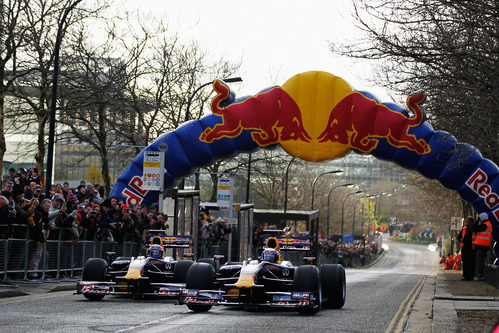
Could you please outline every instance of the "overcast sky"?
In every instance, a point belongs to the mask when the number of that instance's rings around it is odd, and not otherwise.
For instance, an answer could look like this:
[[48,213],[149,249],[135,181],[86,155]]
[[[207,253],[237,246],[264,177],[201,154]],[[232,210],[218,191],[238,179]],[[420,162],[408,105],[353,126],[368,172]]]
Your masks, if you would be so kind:
[[354,28],[351,16],[351,0],[314,0],[310,1],[294,0],[255,0],[251,1],[227,0],[208,1],[204,0],[182,0],[178,1],[162,0],[121,0],[128,9],[133,10],[138,8],[142,11],[165,17],[171,30],[176,31],[183,40],[195,39],[213,60],[221,57],[241,63],[240,75],[245,82],[231,85],[239,96],[253,94],[265,88],[276,84],[281,85],[295,74],[311,70],[327,71],[343,78],[355,89],[371,91],[383,101],[387,101],[388,95],[385,90],[374,86],[366,80],[371,72],[371,64],[332,56],[328,44],[354,39],[360,33]]

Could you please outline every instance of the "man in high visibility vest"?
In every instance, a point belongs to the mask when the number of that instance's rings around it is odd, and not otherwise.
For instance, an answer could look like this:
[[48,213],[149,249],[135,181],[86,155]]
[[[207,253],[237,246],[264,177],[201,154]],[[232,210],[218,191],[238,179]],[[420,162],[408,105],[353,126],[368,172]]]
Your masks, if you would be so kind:
[[466,218],[465,224],[459,234],[457,238],[461,243],[461,254],[462,264],[463,280],[473,280],[475,271],[475,259],[476,255],[473,246],[473,239],[474,233],[473,234],[474,223],[474,218],[470,216]]
[[483,280],[484,276],[483,275],[486,257],[492,243],[492,225],[489,219],[488,214],[483,212],[479,214],[480,224],[475,226],[474,231],[476,232],[474,240],[475,249],[476,253],[476,266],[475,275],[479,280]]

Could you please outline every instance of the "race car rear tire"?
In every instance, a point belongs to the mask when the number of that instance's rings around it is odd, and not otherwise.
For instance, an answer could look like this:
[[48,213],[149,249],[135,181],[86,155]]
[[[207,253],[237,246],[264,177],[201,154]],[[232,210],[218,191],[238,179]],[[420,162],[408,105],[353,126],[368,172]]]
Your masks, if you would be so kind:
[[[98,258],[91,258],[87,260],[83,269],[82,277],[82,281],[106,281],[106,273],[108,265],[104,259]],[[87,294],[83,294],[85,298],[94,301],[98,301],[103,299],[105,295]]]
[[175,283],[185,283],[186,281],[187,274],[190,267],[192,266],[193,262],[192,260],[182,260],[184,261],[179,261],[175,264],[173,276],[173,279]]
[[322,290],[323,300],[324,298],[323,306],[326,308],[338,309],[343,307],[345,302],[346,296],[346,286],[345,271],[342,265],[334,264],[323,264],[320,269],[320,274]]
[[319,271],[317,267],[312,265],[305,265],[303,266],[298,266],[295,271],[294,275],[293,290],[303,292],[309,292],[314,294],[316,299],[316,303],[311,305],[307,307],[299,308],[297,311],[301,314],[315,314],[320,310],[321,306],[321,291],[320,278]]
[[[215,273],[215,269],[212,264],[201,262],[195,262],[189,269],[186,280],[186,289],[209,290],[214,289]],[[187,304],[189,309],[195,312],[206,312],[210,310],[212,306],[211,305],[197,304]]]
[[219,261],[214,259],[215,258],[201,258],[196,261],[198,262],[208,263],[210,264],[214,267],[216,272],[218,272],[220,265]]

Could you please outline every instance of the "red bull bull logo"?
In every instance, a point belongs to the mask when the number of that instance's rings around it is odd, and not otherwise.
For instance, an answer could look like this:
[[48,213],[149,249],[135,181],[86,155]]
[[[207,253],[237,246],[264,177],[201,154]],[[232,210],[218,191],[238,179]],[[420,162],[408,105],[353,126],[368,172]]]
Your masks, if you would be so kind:
[[326,72],[308,72],[294,76],[281,87],[276,87],[248,98],[240,102],[222,106],[230,96],[230,88],[221,81],[215,81],[214,88],[217,93],[211,104],[213,113],[222,117],[222,122],[204,130],[198,139],[207,143],[224,138],[233,138],[239,136],[243,130],[251,130],[252,139],[262,147],[278,143],[290,154],[310,161],[321,161],[346,155],[352,148],[367,153],[372,152],[383,138],[391,147],[404,148],[419,154],[428,154],[431,150],[427,142],[409,133],[410,129],[421,125],[424,120],[424,112],[421,106],[426,97],[422,91],[410,96],[407,101],[408,107],[414,112],[414,116],[410,117],[376,102],[359,92],[353,92],[350,86],[342,79]]
[[430,146],[422,139],[418,140],[415,136],[408,133],[409,129],[420,125],[424,119],[424,112],[420,106],[425,99],[425,95],[423,91],[422,91],[408,97],[407,104],[414,113],[414,117],[407,117],[402,113],[392,110],[386,106],[378,103],[374,100],[368,98],[359,92],[355,92],[345,98],[334,107],[329,118],[326,129],[318,136],[319,142],[339,142],[359,150],[366,153],[372,152],[378,145],[380,139],[386,139],[391,146],[398,148],[404,148],[421,154],[425,154],[431,151]]
[[209,143],[225,137],[231,138],[239,136],[243,130],[253,130],[251,134],[254,141],[263,147],[283,141],[290,140],[297,140],[310,141],[311,139],[309,135],[303,126],[300,110],[292,98],[284,91],[279,87],[275,87],[267,91],[248,98],[241,102],[232,104],[224,108],[220,104],[230,96],[230,90],[228,86],[221,81],[217,80],[214,84],[214,89],[218,93],[211,103],[213,113],[222,117],[223,121],[212,128],[206,129],[200,136],[201,141]]

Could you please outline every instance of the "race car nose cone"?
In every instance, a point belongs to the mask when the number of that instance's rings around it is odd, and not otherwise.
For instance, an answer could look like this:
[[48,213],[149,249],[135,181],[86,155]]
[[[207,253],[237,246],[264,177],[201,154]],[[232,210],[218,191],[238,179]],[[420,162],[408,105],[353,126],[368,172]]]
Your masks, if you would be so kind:
[[236,284],[234,285],[238,288],[250,288],[254,286],[254,277],[251,275],[240,275],[240,276]]

